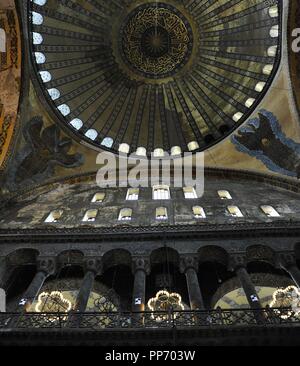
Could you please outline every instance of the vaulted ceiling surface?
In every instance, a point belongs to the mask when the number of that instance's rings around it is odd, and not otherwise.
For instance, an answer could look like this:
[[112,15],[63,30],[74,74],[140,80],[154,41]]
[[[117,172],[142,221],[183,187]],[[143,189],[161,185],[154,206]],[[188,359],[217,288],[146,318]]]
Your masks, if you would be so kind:
[[92,146],[106,148],[116,152],[120,149],[124,152],[138,152],[141,156],[163,150],[177,154],[181,152],[205,149],[223,139],[248,118],[268,90],[280,60],[281,1],[268,2],[261,0],[212,1],[188,0],[181,1],[167,0],[161,2],[147,1],[100,0],[94,1],[32,0],[29,15],[31,21],[30,34],[35,71],[44,96],[61,123],[79,138],[86,141]]

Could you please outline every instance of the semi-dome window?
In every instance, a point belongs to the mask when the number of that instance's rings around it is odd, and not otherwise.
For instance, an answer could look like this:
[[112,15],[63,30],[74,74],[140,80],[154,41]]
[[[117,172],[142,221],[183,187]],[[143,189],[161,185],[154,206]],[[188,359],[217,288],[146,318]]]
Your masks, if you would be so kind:
[[255,91],[260,92],[262,92],[266,85],[266,83],[264,82],[258,82],[255,87]]
[[96,219],[98,212],[98,210],[94,209],[90,209],[92,210],[88,210],[85,214],[82,221],[85,222],[94,222]]
[[219,190],[218,193],[219,197],[223,200],[231,200],[232,198],[232,197],[229,191],[223,190]]
[[47,82],[51,81],[52,77],[50,73],[47,71],[40,71],[40,75],[43,82],[43,83],[47,83]]
[[35,25],[42,25],[44,20],[42,15],[38,13],[33,11],[32,14],[32,23]]
[[165,207],[160,207],[156,208],[156,220],[166,220],[168,219],[168,215],[167,208]]
[[40,52],[35,52],[35,57],[37,65],[38,64],[44,64],[46,62],[46,58],[44,54]]
[[239,112],[238,111],[235,115],[234,113],[233,119],[236,123],[237,122],[243,117],[243,113]]
[[269,8],[269,13],[270,17],[274,18],[279,16],[279,10],[277,5],[275,5]]
[[59,90],[55,88],[50,88],[52,89],[48,89],[48,92],[52,100],[55,100],[59,98],[60,96],[60,92]]
[[130,146],[126,143],[121,143],[123,144],[120,144],[119,148],[119,152],[126,154],[128,154],[130,150]]
[[189,151],[194,151],[200,148],[199,143],[195,141],[193,141],[189,143],[188,146]]
[[98,132],[96,130],[92,129],[88,130],[85,134],[85,136],[89,138],[89,139],[95,141],[98,136]]
[[266,75],[271,75],[271,74],[273,70],[273,65],[265,65],[263,69],[263,73]]
[[47,223],[57,223],[60,219],[63,213],[63,210],[55,210],[51,212],[48,216],[45,221]]
[[142,156],[146,157],[147,156],[147,152],[146,148],[142,147],[139,147],[136,152],[137,157],[138,156]]
[[253,98],[248,98],[245,103],[245,106],[248,108],[253,107],[251,106],[255,103],[255,99]]
[[168,186],[166,185],[156,185],[158,186],[153,186],[153,199],[156,200],[167,200],[171,199],[170,190]]
[[271,217],[280,217],[280,215],[274,207],[266,205],[262,205],[264,206],[261,206],[261,209],[266,216]]
[[274,46],[270,46],[267,51],[268,56],[270,57],[274,57],[276,56],[278,47],[275,45]]
[[107,147],[107,148],[111,148],[113,146],[114,140],[112,138],[108,137],[107,137],[103,139],[101,143],[101,145]]
[[76,118],[71,121],[70,120],[70,124],[77,130],[80,130],[83,126],[83,121],[80,119]]
[[121,221],[130,221],[132,218],[132,214],[133,212],[131,208],[124,208],[120,210],[119,216],[118,220]]
[[175,147],[172,147],[171,151],[171,155],[174,156],[178,156],[182,154],[182,150],[181,147],[177,146],[173,146]]
[[129,189],[128,189],[127,193],[126,200],[133,201],[135,201],[139,199],[139,189],[137,188],[131,188]]
[[39,45],[43,43],[43,38],[41,34],[36,32],[34,32],[32,33],[33,43],[35,45]]
[[205,212],[203,208],[199,206],[194,206],[193,209],[193,213],[194,217],[198,219],[202,219],[206,218],[206,216]]
[[165,155],[165,153],[163,149],[162,148],[158,148],[154,150],[153,156],[156,158],[164,157]]
[[271,28],[270,32],[270,36],[273,38],[275,38],[279,37],[279,25],[275,25]]
[[67,104],[63,104],[57,107],[59,111],[60,111],[63,116],[66,116],[70,114],[71,112],[70,108]]
[[184,195],[186,199],[197,199],[198,197],[196,192],[194,188],[195,187],[184,187],[183,189]]
[[99,193],[96,193],[93,197],[91,202],[94,203],[102,203],[104,201],[105,197],[105,193],[101,192],[97,192]]
[[244,217],[244,216],[240,209],[238,208],[240,207],[234,206],[229,206],[228,205],[227,210],[232,217]]
[[46,4],[47,0],[33,0],[34,3],[38,5],[42,6]]

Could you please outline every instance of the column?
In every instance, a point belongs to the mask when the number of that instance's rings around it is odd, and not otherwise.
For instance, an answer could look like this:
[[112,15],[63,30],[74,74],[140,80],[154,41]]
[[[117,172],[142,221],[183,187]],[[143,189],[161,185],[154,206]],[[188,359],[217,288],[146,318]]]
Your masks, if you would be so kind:
[[94,258],[92,259],[86,260],[85,264],[85,268],[86,272],[79,291],[74,308],[74,312],[85,313],[86,309],[93,287],[96,276],[102,272],[102,260],[98,258]]
[[1,257],[0,258],[0,287],[1,289],[4,285],[4,279],[7,268],[6,262],[5,258]]
[[281,268],[286,271],[290,275],[294,282],[297,287],[300,288],[300,271],[296,263],[296,261],[294,253],[288,253],[280,256],[280,260],[279,258]]
[[260,300],[250,276],[246,268],[246,261],[244,256],[240,255],[241,256],[235,256],[230,258],[231,262],[231,268],[236,274],[245,293],[250,309],[254,310],[254,316],[258,324],[263,324],[265,321],[265,316],[263,312]]
[[182,256],[180,264],[180,268],[181,272],[185,274],[186,278],[189,297],[190,306],[191,310],[205,310],[204,302],[199,284],[198,275],[197,276],[198,268],[198,258],[191,256]]
[[135,312],[141,312],[145,311],[146,301],[146,277],[150,272],[150,266],[149,261],[145,258],[139,258],[133,258],[133,264],[134,284],[133,288],[132,311]]
[[16,312],[22,312],[28,310],[38,295],[44,283],[48,276],[55,274],[55,259],[47,257],[48,258],[42,257],[37,258],[37,272],[33,279],[31,283],[25,292],[17,307]]
[[240,266],[235,269],[235,271],[237,276],[243,288],[247,298],[249,304],[251,309],[258,309],[262,308],[259,297],[257,293],[254,285],[247,270],[244,266]]

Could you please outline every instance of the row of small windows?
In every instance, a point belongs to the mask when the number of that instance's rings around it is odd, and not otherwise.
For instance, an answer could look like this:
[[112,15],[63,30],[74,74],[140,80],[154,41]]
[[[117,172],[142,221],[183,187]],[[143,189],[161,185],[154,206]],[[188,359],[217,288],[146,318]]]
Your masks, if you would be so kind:
[[[171,200],[170,188],[165,185],[159,185],[152,188],[152,198],[155,200]],[[126,201],[138,201],[140,193],[140,188],[131,188],[127,190]],[[199,198],[196,191],[193,187],[183,187],[183,191],[185,199],[195,199]],[[93,197],[91,203],[102,203],[105,199],[105,193],[96,193]],[[218,193],[219,198],[223,200],[231,200],[232,198],[231,194],[227,191],[223,190],[219,190]]]
[[[32,23],[37,26],[44,24],[44,17],[39,13],[32,10]],[[84,126],[84,122],[80,118],[76,118],[69,121],[69,124],[78,131]],[[50,72],[45,70],[39,72],[42,82],[47,83],[52,80],[52,76]],[[93,129],[90,129],[85,132],[85,136],[92,141],[95,141],[99,135],[97,130]],[[64,117],[70,115],[71,111],[70,107],[66,104],[61,104],[57,108]],[[274,68],[274,64],[265,64],[261,70],[262,74],[269,76],[272,74]],[[272,38],[279,38],[279,25],[277,24],[270,27],[269,36]],[[60,98],[61,95],[59,90],[55,88],[52,88],[47,90],[52,100],[56,100]],[[32,37],[34,45],[39,45],[43,43],[43,36],[37,32],[33,32]],[[266,51],[267,57],[276,57],[278,50],[277,45],[271,45]],[[279,10],[277,5],[275,4],[268,9],[269,15],[272,18],[279,17]],[[36,64],[42,64],[46,63],[46,56],[41,52],[35,52]],[[111,137],[107,136],[102,140],[101,145],[108,148],[112,148],[114,141]],[[130,145],[124,142],[120,144],[118,148],[119,152],[126,154],[129,154],[130,150]],[[266,86],[266,82],[259,80],[255,86],[255,92],[262,93]],[[171,149],[171,156],[177,156],[182,154],[182,148],[179,146],[173,146]],[[199,145],[196,141],[192,141],[187,144],[189,151],[195,151],[199,149]],[[233,122],[238,122],[244,117],[244,113],[238,111],[232,116]],[[160,148],[154,149],[154,157],[160,158],[165,156],[165,151]],[[247,108],[251,108],[256,101],[256,98],[247,98],[244,103]],[[136,155],[141,156],[147,156],[147,149],[144,147],[139,147],[136,151]],[[48,0],[30,0],[40,6],[44,6]]]
[[[118,218],[119,221],[132,221],[133,211],[131,208],[124,208],[120,210]],[[59,221],[63,214],[63,210],[56,210],[51,212],[44,222],[49,223],[55,223]],[[84,222],[94,222],[96,219],[99,211],[96,209],[89,209],[85,214],[82,220]],[[268,217],[280,217],[280,214],[271,206],[264,205],[260,207],[263,213]],[[168,220],[168,211],[166,207],[157,207],[155,216],[158,221]],[[244,217],[243,213],[238,206],[228,206],[226,210],[229,215],[233,217],[238,218]],[[199,219],[206,219],[206,213],[203,207],[199,206],[193,206],[192,210],[194,218]]]

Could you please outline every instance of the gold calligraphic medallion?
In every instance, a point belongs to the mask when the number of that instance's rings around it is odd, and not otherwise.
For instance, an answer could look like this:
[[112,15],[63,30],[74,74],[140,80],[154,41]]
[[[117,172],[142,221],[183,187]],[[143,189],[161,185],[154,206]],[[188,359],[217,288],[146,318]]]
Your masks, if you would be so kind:
[[124,62],[132,69],[136,72],[145,77],[155,79],[171,76],[185,66],[189,59],[192,52],[193,44],[193,34],[189,23],[179,10],[170,5],[162,3],[148,3],[134,9],[127,17],[121,29],[122,36],[120,46]]

